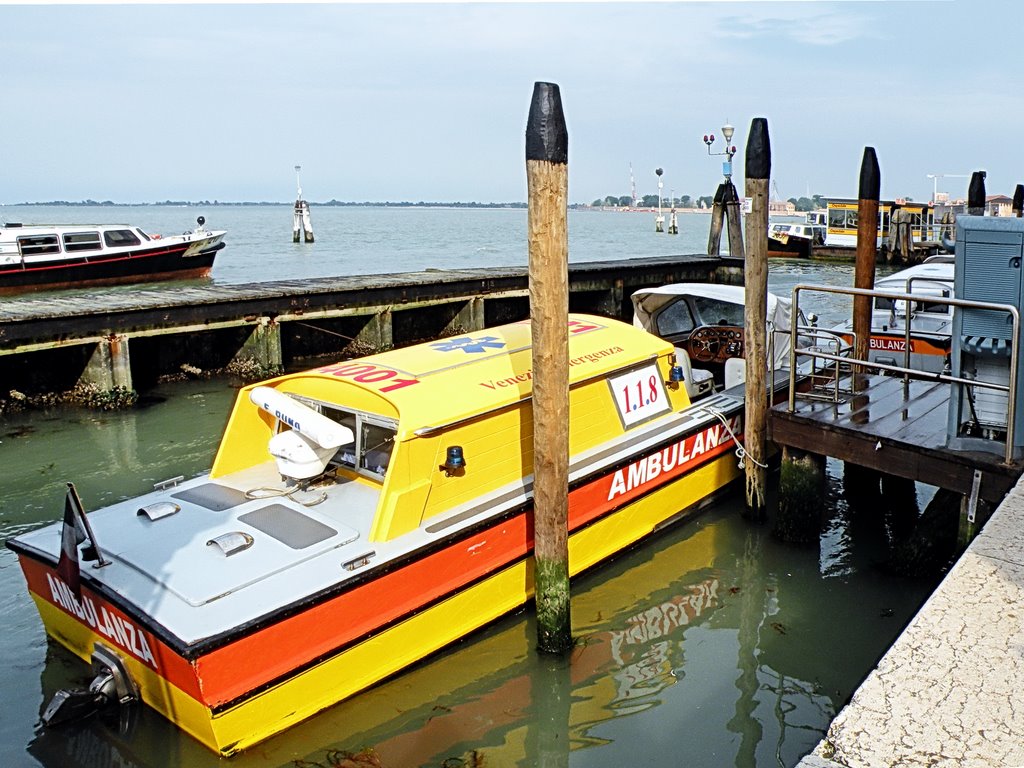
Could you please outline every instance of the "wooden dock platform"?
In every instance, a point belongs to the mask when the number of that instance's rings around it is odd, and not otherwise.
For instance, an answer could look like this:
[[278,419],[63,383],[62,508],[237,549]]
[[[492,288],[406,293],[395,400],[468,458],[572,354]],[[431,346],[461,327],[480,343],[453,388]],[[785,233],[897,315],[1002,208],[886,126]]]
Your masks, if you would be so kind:
[[[906,385],[901,377],[861,374],[859,378],[863,388],[856,392],[842,391],[838,401],[798,398],[791,414],[787,403],[774,406],[769,417],[770,438],[777,444],[850,462],[857,465],[968,495],[972,492],[975,470],[981,473],[980,498],[998,504],[1024,472],[1024,462],[1004,463],[1003,443],[994,443],[994,452],[953,450],[946,447],[947,416],[951,384],[911,379]],[[850,379],[841,382],[840,390],[852,390]]]

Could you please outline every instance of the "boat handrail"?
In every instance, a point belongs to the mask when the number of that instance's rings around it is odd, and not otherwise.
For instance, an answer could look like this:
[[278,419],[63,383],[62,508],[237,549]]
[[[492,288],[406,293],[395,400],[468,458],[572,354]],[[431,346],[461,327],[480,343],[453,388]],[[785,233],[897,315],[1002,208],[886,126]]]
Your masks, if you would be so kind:
[[[983,388],[1007,393],[1007,414],[1004,459],[1006,464],[1012,464],[1015,433],[1016,404],[1014,394],[1017,390],[1017,378],[1020,343],[1010,343],[1010,360],[1009,381],[1007,385],[910,368],[909,363],[910,337],[910,322],[905,327],[905,367],[851,357],[841,357],[818,351],[812,348],[798,349],[794,343],[790,344],[790,376],[788,409],[791,414],[795,411],[796,385],[795,367],[797,355],[834,361],[838,365],[844,363],[857,367],[902,374],[906,385],[911,378]],[[791,341],[797,338],[796,318],[799,312],[799,298],[801,291],[906,301],[915,301],[914,294],[880,291],[873,289],[849,288],[809,284],[798,284],[792,288],[793,319],[791,323]],[[936,297],[934,302],[969,309],[980,309],[1005,312],[1012,317],[1012,337],[1015,341],[1020,339],[1020,311],[1015,305],[960,299],[949,297]]]

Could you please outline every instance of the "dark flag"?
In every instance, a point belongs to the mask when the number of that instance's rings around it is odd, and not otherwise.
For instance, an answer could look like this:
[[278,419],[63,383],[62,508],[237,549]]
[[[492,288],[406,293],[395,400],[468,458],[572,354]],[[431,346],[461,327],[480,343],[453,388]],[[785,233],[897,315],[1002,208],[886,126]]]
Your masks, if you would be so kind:
[[73,592],[77,598],[81,599],[79,560],[78,545],[85,540],[80,516],[84,514],[77,499],[73,486],[69,483],[69,488],[66,496],[61,543],[61,550],[57,566],[57,573]]

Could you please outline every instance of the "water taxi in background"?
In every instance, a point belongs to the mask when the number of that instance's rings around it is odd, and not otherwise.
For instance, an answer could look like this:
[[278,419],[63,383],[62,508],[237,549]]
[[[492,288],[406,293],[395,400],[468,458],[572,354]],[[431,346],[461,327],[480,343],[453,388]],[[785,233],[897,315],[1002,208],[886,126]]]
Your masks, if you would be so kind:
[[[879,201],[878,208],[877,239],[876,247],[880,248],[886,244],[894,217],[900,212],[899,217],[907,219],[914,244],[931,242],[935,228],[934,207],[928,203],[919,203],[903,200]],[[858,233],[859,200],[837,198],[827,200],[827,227],[825,235],[825,245],[829,247],[856,248]]]
[[204,277],[210,273],[216,253],[224,247],[225,231],[205,230],[205,219],[199,216],[196,229],[180,235],[151,235],[136,227],[125,225],[26,225],[10,222],[0,227],[0,294],[37,290]]
[[[63,521],[7,541],[17,555],[47,633],[95,668],[89,691],[60,691],[43,715],[52,724],[98,702],[140,699],[223,756],[245,749],[384,679],[527,602],[532,597],[532,349],[527,321],[285,375],[240,391],[210,473],[178,484],[161,484],[149,494],[85,514],[72,485],[68,488]],[[742,432],[742,387],[710,392],[692,402],[671,343],[623,322],[574,314],[569,319],[570,390],[569,567],[577,575],[710,501],[741,473],[734,452]]]
[[[922,263],[875,280],[874,290],[896,294],[912,294],[921,298],[911,302],[876,297],[873,301],[871,335],[868,360],[895,366],[904,366],[908,324],[910,332],[910,367],[917,370],[940,373],[948,366],[953,322],[953,307],[936,300],[952,298],[954,294],[954,255],[940,255],[929,257]],[[852,345],[852,320],[832,329]]]

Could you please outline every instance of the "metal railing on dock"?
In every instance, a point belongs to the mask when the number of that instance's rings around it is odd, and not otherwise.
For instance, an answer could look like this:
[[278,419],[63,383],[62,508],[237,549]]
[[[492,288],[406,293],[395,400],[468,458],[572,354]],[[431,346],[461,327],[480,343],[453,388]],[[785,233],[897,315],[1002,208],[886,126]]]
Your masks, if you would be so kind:
[[[1014,343],[1010,344],[1009,384],[955,376],[950,373],[926,371],[910,367],[913,304],[922,300],[921,294],[884,292],[871,289],[845,288],[808,284],[797,284],[792,290],[792,307],[790,359],[789,413],[796,411],[797,356],[832,361],[836,367],[836,400],[839,396],[839,365],[854,366],[853,370],[873,369],[884,373],[901,374],[906,385],[911,378],[922,380],[964,385],[969,389],[981,388],[1006,393],[1006,427],[1004,459],[1006,464],[1012,464],[1015,434],[1017,376],[1019,359],[1020,311],[1013,305],[934,296],[927,297],[929,303],[969,309],[979,309],[1005,312],[1011,316]],[[813,347],[799,348],[795,342],[798,337],[799,296],[802,291],[866,297],[906,302],[907,314],[905,328],[904,365],[900,366],[828,353]]]

